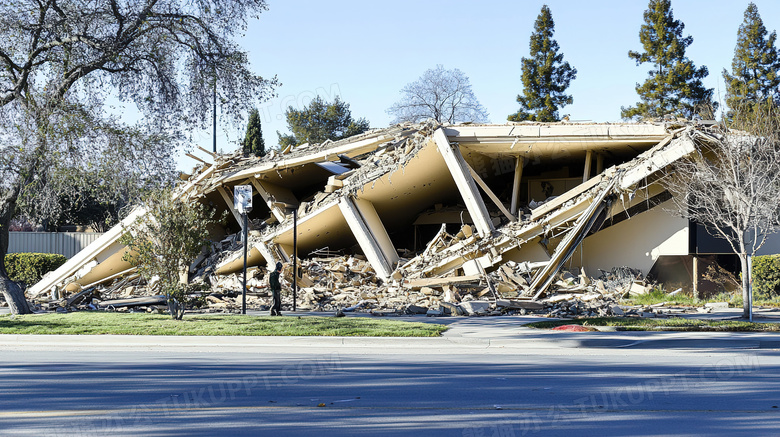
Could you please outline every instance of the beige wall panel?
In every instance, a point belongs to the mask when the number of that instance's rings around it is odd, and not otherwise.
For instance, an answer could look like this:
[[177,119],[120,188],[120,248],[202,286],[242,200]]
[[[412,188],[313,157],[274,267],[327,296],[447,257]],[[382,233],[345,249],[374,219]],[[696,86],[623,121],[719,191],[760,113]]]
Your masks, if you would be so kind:
[[[672,207],[666,202],[648,211],[626,220],[588,237],[583,241],[582,258],[587,274],[596,277],[600,275],[598,269],[609,270],[614,267],[627,266],[638,269],[646,275],[660,255],[688,255],[688,223],[686,219],[676,217],[664,210]],[[572,264],[577,267],[580,262],[580,250],[572,256]]]

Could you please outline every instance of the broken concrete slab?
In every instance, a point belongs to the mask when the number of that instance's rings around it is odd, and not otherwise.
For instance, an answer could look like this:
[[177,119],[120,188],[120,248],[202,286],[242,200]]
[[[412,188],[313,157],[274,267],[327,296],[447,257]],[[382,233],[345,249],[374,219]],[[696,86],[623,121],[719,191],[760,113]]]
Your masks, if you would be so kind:
[[165,305],[167,301],[166,297],[163,295],[158,295],[156,296],[148,296],[124,299],[109,300],[103,301],[98,304],[100,308],[110,308],[133,307],[138,306],[161,305]]
[[493,302],[485,301],[473,300],[471,301],[461,302],[460,307],[469,315],[474,315],[482,313],[486,313],[490,308]]
[[508,308],[523,309],[535,311],[544,309],[544,305],[542,302],[531,300],[524,300],[502,299],[497,299],[495,303],[496,307],[503,308]]
[[647,286],[643,284],[632,283],[627,290],[630,296],[636,296],[648,294],[652,289],[652,287]]

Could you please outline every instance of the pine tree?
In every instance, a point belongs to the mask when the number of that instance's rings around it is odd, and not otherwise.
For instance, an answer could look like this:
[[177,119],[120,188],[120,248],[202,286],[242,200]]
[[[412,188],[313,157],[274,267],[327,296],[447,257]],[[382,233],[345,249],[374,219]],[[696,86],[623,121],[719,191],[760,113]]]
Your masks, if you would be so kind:
[[264,156],[266,153],[264,140],[262,136],[262,129],[259,115],[259,111],[255,108],[250,111],[245,138],[242,144],[243,146],[243,151],[244,155]]
[[369,129],[369,123],[365,118],[353,119],[348,103],[343,102],[337,95],[332,103],[317,96],[311,101],[309,105],[300,110],[289,106],[285,113],[288,126],[292,134],[283,134],[277,131],[280,146],[284,148],[288,146],[306,143],[321,143],[327,140],[338,140],[363,133]]
[[573,96],[564,94],[571,81],[576,78],[577,70],[563,60],[563,54],[558,53],[559,45],[553,38],[554,24],[549,6],[544,5],[535,22],[534,31],[530,38],[530,48],[531,58],[522,58],[522,72],[523,94],[517,96],[517,101],[521,106],[517,113],[508,116],[508,121],[521,121],[528,120],[546,122],[556,121],[560,120],[558,111],[561,107],[573,103]]
[[650,0],[648,8],[644,13],[644,21],[639,34],[644,53],[629,51],[628,56],[636,61],[637,65],[649,62],[653,64],[653,69],[649,71],[649,76],[643,85],[637,84],[636,90],[641,100],[635,107],[622,107],[621,116],[628,119],[638,117],[647,118],[671,115],[691,118],[696,113],[707,112],[706,117],[711,116],[710,110],[715,110],[717,103],[712,102],[713,89],[704,88],[702,79],[708,75],[708,69],[704,66],[696,68],[693,62],[685,56],[685,50],[694,41],[691,36],[683,37],[684,24],[673,17],[670,0]]
[[767,31],[754,3],[750,3],[744,14],[744,20],[738,31],[738,37],[733,59],[731,75],[724,68],[723,75],[726,82],[726,100],[730,110],[725,116],[734,122],[735,112],[747,116],[753,112],[749,109],[749,105],[771,103],[780,104],[780,56],[775,46],[776,35],[774,31],[767,36]]

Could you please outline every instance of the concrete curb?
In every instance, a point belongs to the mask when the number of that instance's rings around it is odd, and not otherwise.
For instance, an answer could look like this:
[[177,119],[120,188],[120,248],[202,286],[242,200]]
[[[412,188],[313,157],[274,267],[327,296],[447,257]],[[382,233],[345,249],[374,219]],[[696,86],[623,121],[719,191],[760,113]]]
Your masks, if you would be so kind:
[[179,350],[261,349],[266,347],[293,346],[308,348],[350,349],[357,351],[361,349],[380,348],[390,351],[413,349],[508,349],[551,348],[570,349],[575,348],[590,349],[613,348],[650,349],[780,349],[780,336],[760,334],[739,334],[710,336],[690,335],[699,333],[641,333],[643,335],[618,333],[546,333],[537,333],[531,338],[523,338],[522,334],[513,338],[442,337],[432,338],[388,337],[299,337],[179,336],[81,335],[26,335],[8,334],[0,335],[0,349],[11,350],[164,350],[169,348]]
[[0,349],[67,350],[101,349],[105,348],[121,350],[128,349],[162,349],[170,347],[181,349],[225,349],[288,346],[327,348],[374,348],[378,347],[392,349],[450,347],[473,348],[486,348],[490,346],[490,339],[455,337],[451,338],[409,337],[324,337],[306,336],[299,337],[265,336],[145,336],[123,335],[35,335],[1,334],[0,339]]

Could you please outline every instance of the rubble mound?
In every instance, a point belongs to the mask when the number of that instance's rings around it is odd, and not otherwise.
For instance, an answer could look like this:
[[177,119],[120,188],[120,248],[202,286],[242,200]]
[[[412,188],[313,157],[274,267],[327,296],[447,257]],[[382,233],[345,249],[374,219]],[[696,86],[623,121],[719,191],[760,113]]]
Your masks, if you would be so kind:
[[[357,254],[314,258],[300,261],[297,293],[293,296],[293,274],[291,265],[285,265],[281,275],[283,308],[290,311],[294,298],[296,310],[326,312],[365,312],[379,316],[388,315],[423,314],[430,316],[460,316],[523,315],[532,314],[558,318],[620,316],[628,313],[639,314],[644,311],[624,310],[618,305],[619,298],[632,292],[646,291],[650,289],[638,275],[626,282],[624,273],[606,273],[599,279],[589,278],[582,273],[577,276],[565,269],[559,274],[544,298],[535,300],[527,295],[531,271],[526,263],[507,262],[499,268],[483,275],[398,279],[388,283],[381,280],[366,260]],[[65,298],[42,304],[42,309],[141,311],[166,311],[165,297],[160,295],[156,283],[147,284],[139,276],[116,279],[112,284],[95,286]],[[242,305],[242,274],[218,275],[212,274],[195,278],[193,282],[188,311],[240,313]],[[250,268],[247,273],[246,305],[249,310],[269,310],[271,297],[266,269]],[[621,280],[614,279],[620,274]]]

